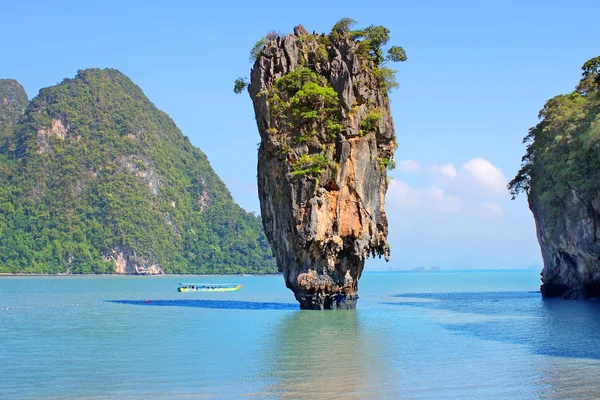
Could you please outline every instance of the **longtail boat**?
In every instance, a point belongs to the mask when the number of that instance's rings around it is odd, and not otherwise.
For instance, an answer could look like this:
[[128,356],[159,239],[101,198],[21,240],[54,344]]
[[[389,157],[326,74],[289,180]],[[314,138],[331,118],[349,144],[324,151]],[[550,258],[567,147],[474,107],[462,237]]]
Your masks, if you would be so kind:
[[184,283],[179,283],[178,291],[181,292],[228,292],[237,291],[241,289],[243,285],[241,284],[214,284],[196,283],[198,284],[190,283],[192,284]]

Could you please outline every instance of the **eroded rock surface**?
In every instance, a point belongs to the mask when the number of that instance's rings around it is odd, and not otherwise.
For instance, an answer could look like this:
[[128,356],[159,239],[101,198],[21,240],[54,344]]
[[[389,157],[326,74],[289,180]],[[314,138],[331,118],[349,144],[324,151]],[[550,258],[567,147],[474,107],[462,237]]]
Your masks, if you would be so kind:
[[350,309],[356,307],[358,282],[363,270],[365,260],[369,255],[389,257],[389,247],[386,240],[388,232],[384,203],[387,188],[386,167],[393,159],[396,143],[384,81],[377,76],[374,62],[355,55],[359,42],[346,38],[333,40],[328,36],[310,34],[301,26],[297,26],[292,34],[270,40],[254,64],[249,89],[261,138],[258,159],[258,187],[264,228],[287,286],[292,290],[302,309]]
[[567,195],[562,214],[551,225],[547,223],[549,217],[545,209],[540,206],[537,194],[530,196],[529,203],[536,220],[537,234],[541,249],[544,262],[541,291],[544,298],[559,297],[567,299],[584,299],[600,297],[600,198],[589,202],[581,198],[577,191],[573,190]]
[[135,250],[128,247],[125,248],[111,249],[110,253],[104,257],[108,261],[113,261],[115,264],[115,274],[141,275],[161,275],[165,273],[159,265],[150,262],[136,254]]

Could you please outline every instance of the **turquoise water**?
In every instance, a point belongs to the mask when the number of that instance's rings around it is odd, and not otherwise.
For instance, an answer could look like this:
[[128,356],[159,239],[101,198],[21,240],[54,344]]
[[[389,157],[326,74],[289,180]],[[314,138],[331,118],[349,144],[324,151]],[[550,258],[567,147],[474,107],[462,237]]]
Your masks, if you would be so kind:
[[[533,399],[596,398],[600,391],[600,302],[540,300],[538,271],[395,273],[367,272],[361,277],[358,310],[331,312],[300,311],[280,276],[254,277],[122,277],[100,276],[66,277],[0,277],[0,398],[14,399],[27,398],[81,399],[90,398],[227,398],[237,396],[255,398],[344,398],[349,399],[394,398],[508,398]],[[230,293],[179,293],[174,290],[181,281],[245,284],[241,291]]]

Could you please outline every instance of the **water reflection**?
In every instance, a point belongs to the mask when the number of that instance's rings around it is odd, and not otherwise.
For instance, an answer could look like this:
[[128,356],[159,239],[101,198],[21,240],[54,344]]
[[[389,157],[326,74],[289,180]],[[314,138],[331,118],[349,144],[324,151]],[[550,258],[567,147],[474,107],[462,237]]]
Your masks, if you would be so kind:
[[537,354],[576,358],[584,358],[600,360],[600,303],[596,301],[567,301],[554,299],[541,301],[539,327],[534,327],[538,332],[533,336],[534,340],[532,344]]
[[394,386],[382,381],[391,378],[392,372],[390,364],[386,363],[385,342],[376,332],[368,331],[362,323],[360,310],[339,312],[297,311],[283,317],[275,328],[274,337],[268,339],[265,361],[260,364],[266,369],[257,372],[267,384],[264,391],[277,398],[338,398],[353,399],[386,397],[392,394]]

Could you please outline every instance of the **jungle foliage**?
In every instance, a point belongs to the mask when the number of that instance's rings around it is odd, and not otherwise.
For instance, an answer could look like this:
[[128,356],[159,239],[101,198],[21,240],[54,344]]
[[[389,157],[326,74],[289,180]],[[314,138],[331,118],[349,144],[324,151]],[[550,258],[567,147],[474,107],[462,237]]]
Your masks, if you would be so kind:
[[558,215],[564,210],[565,202],[569,193],[574,191],[581,200],[589,202],[597,198],[600,191],[600,57],[596,57],[584,63],[582,78],[575,91],[569,94],[556,96],[547,102],[539,114],[540,122],[530,129],[523,142],[528,144],[526,153],[522,159],[522,167],[508,186],[513,197],[524,191],[531,199],[533,195],[543,208],[548,219],[547,223],[550,228]]
[[118,71],[110,69],[80,70],[74,79],[66,79],[59,85],[43,89],[31,102],[17,124],[10,128],[16,141],[12,147],[4,146],[0,150],[0,272],[51,273],[109,273],[114,271],[115,264],[106,258],[114,251],[134,251],[138,257],[161,266],[166,273],[276,273],[275,263],[259,217],[246,212],[235,203],[226,187],[211,167],[205,154],[191,144],[168,115],[157,109],[131,80]]
[[14,132],[12,126],[16,123],[23,113],[28,103],[27,95],[24,89],[16,80],[10,79],[0,79],[0,152],[5,151],[9,149],[14,150],[15,143]]

